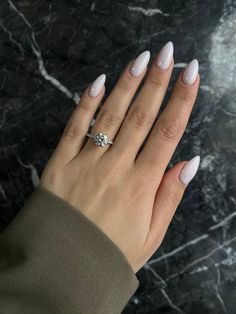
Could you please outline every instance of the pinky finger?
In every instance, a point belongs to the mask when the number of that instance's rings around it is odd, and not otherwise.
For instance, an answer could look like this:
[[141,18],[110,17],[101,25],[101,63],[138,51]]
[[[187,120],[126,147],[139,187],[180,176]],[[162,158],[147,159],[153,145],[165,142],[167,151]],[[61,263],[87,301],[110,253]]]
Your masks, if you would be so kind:
[[172,168],[165,173],[158,189],[156,195],[154,203],[152,216],[148,234],[144,246],[144,250],[149,259],[160,245],[164,237],[169,225],[178,206],[183,196],[185,190],[188,184],[194,177],[198,169],[200,161],[200,156],[196,156],[187,162],[183,161],[177,164]]
[[65,164],[69,163],[80,151],[86,138],[86,135],[93,117],[101,101],[105,91],[105,87],[104,86],[106,78],[105,74],[102,74],[89,86],[83,94],[77,106],[73,112],[65,128],[59,143],[55,151],[55,158],[59,158],[59,160]]

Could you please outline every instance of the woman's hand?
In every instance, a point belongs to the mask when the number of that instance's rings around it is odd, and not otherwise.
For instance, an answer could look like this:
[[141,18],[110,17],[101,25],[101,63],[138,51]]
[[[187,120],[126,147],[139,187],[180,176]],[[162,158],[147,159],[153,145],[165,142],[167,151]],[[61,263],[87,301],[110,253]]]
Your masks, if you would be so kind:
[[[143,87],[130,108],[128,108],[146,72],[150,56],[148,51],[144,52],[126,68],[109,96],[100,110],[92,130],[93,135],[102,131],[115,143],[101,147],[97,146],[92,139],[86,136],[92,119],[104,94],[105,75],[101,75],[83,94],[79,103],[70,118],[57,147],[47,164],[41,177],[40,184],[75,207],[92,221],[117,245],[124,254],[135,273],[141,268],[159,247],[189,181],[195,176],[199,163],[199,155],[189,162],[182,161],[165,173],[166,168],[185,129],[196,97],[199,85],[198,62],[194,59],[180,75],[169,101],[161,116],[155,121],[158,112],[169,83],[173,67],[173,45],[170,41],[162,49],[156,58],[147,74]],[[149,136],[141,152],[138,151],[149,132]]]

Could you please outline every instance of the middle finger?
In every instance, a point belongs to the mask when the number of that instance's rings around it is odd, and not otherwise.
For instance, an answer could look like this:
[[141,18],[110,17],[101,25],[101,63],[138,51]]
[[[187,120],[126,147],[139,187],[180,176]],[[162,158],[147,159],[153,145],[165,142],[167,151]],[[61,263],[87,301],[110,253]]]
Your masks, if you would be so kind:
[[111,149],[110,154],[116,156],[123,156],[126,161],[129,160],[133,162],[141,145],[148,133],[156,117],[159,110],[169,83],[173,67],[173,46],[172,42],[168,42],[160,51],[148,74],[142,89],[131,107],[115,140],[115,143]]

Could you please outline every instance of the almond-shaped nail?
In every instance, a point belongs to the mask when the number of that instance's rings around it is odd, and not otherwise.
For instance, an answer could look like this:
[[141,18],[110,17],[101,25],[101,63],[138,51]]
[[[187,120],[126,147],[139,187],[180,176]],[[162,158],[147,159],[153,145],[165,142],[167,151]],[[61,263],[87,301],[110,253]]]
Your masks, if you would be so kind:
[[105,74],[101,74],[92,84],[90,87],[89,91],[89,95],[92,97],[94,97],[98,96],[102,89],[105,83],[106,77],[106,75]]
[[198,59],[194,59],[188,64],[183,74],[183,82],[189,85],[192,85],[195,81],[197,77],[199,69]]
[[179,178],[181,182],[185,185],[187,185],[194,177],[198,169],[200,162],[200,157],[201,156],[197,155],[186,163],[180,173]]
[[137,77],[143,72],[147,65],[150,59],[150,53],[149,51],[145,51],[139,55],[134,61],[131,67],[130,71],[133,76]]
[[165,44],[162,48],[159,53],[156,61],[156,65],[159,69],[163,70],[167,70],[169,67],[171,63],[173,57],[174,47],[172,42],[170,40],[169,42]]

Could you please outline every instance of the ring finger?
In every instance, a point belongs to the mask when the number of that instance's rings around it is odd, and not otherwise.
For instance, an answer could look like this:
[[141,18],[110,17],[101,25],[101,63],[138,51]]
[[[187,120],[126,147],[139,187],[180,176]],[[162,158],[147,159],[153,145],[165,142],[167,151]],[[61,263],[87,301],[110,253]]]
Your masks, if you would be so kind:
[[[108,137],[109,140],[113,140],[123,120],[127,110],[134,95],[145,74],[145,70],[149,61],[150,57],[150,51],[145,51],[139,55],[134,62],[130,62],[122,74],[111,93],[103,105],[98,114],[95,122],[92,129],[91,133],[94,135],[99,132],[105,133]],[[89,138],[83,149],[83,152],[91,154],[91,151],[96,151],[96,157],[99,157],[104,154],[107,149],[108,149],[109,145],[106,145],[102,147],[95,145],[94,140]]]

